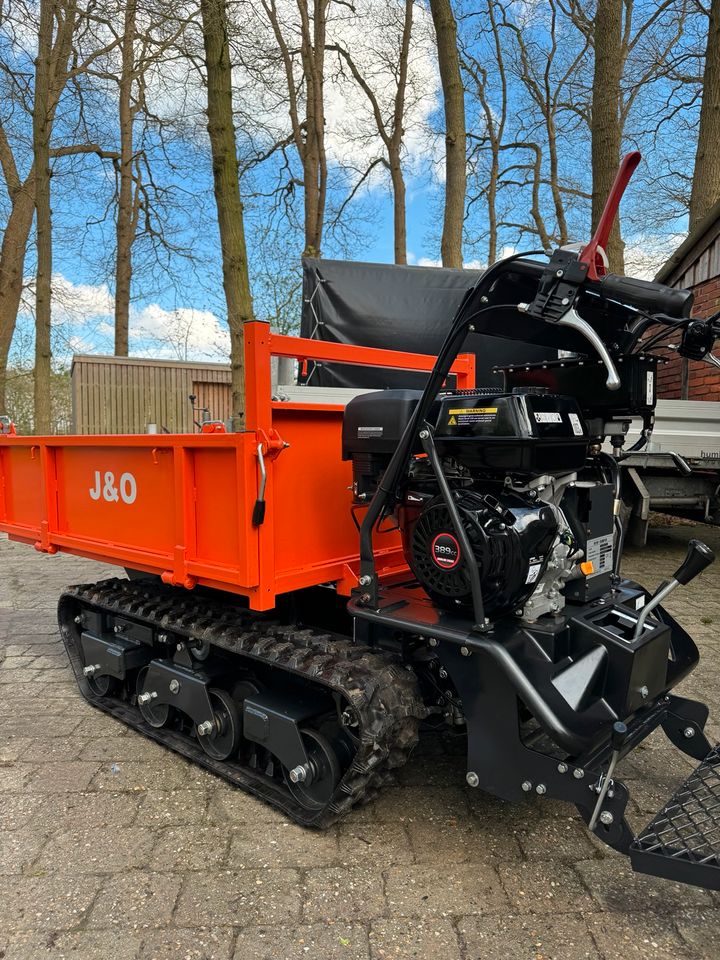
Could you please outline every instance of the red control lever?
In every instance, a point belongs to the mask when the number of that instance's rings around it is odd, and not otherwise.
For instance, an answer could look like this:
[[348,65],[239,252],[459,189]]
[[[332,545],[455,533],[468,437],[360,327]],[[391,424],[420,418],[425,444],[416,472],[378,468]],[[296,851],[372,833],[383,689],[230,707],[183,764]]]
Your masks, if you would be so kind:
[[621,199],[630,180],[641,159],[641,153],[637,151],[632,151],[623,158],[617,173],[596,230],[591,240],[583,249],[579,257],[579,261],[588,264],[588,280],[598,280],[607,274],[607,268],[600,250],[605,251],[613,224],[616,217]]

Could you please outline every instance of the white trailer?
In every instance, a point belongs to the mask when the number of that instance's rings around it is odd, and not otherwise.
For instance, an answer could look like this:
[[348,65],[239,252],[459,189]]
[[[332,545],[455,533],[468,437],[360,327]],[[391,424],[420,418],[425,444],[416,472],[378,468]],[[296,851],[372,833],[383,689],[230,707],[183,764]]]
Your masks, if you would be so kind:
[[[657,404],[655,426],[647,446],[638,452],[631,452],[622,462],[622,494],[628,542],[637,545],[645,545],[650,510],[654,510],[720,524],[720,401],[659,400]],[[627,451],[639,435],[639,425],[634,422],[630,429],[625,446]]]

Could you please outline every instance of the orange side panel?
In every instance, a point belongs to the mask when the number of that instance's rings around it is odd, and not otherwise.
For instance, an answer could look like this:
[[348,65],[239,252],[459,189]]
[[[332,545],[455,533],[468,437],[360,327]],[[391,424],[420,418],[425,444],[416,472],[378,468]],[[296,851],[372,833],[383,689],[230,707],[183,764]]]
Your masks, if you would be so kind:
[[212,563],[230,567],[237,563],[241,551],[246,545],[241,543],[240,512],[239,506],[248,496],[242,481],[242,471],[238,477],[236,450],[220,449],[204,451],[194,456],[194,488],[196,539],[196,554],[198,562]]
[[156,572],[169,582],[190,586],[197,582],[250,594],[259,582],[259,532],[250,524],[256,489],[256,446],[253,434],[167,436],[161,439],[148,436],[39,438],[37,443],[24,437],[0,442],[0,526],[16,539],[27,540],[46,552],[63,550],[114,564]]
[[2,475],[2,497],[0,497],[0,520],[5,521],[10,520],[18,526],[26,528],[29,536],[38,537],[40,532],[40,524],[44,514],[42,468],[39,446],[20,446],[9,443],[0,450],[0,471]]
[[[327,567],[326,580],[340,579],[345,575],[344,565],[355,565],[358,553],[359,535],[351,516],[352,497],[351,493],[352,471],[350,462],[341,460],[341,432],[343,409],[300,407],[296,405],[286,411],[280,403],[273,408],[273,423],[283,440],[291,444],[273,462],[272,483],[275,571],[279,593],[284,579],[289,583],[283,589],[293,589],[303,583],[318,583],[318,567]],[[377,537],[375,541],[376,553],[399,550],[399,535],[395,532]]]
[[105,447],[99,442],[97,446],[58,448],[56,456],[58,495],[58,533],[104,543],[111,547],[130,547],[169,562],[176,542],[174,524],[175,497],[182,492],[175,490],[173,452],[170,448]]

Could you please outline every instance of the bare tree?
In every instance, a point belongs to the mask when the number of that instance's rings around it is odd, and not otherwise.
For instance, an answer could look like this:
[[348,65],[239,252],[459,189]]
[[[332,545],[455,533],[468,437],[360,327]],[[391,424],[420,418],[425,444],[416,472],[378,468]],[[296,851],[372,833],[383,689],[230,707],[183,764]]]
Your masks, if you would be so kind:
[[[593,40],[595,53],[592,98],[591,152],[592,164],[592,221],[593,229],[597,226],[619,165],[622,135],[620,112],[621,82],[624,62],[623,49],[623,0],[602,0],[595,13]],[[618,273],[624,273],[624,260],[619,221],[617,218],[611,231],[606,251],[611,271]]]
[[[337,52],[342,63],[347,65],[355,81],[366,96],[371,108],[378,135],[384,147],[385,153],[380,160],[372,160],[364,177],[380,162],[386,167],[390,174],[393,198],[394,244],[394,260],[396,264],[407,264],[406,186],[403,171],[402,156],[405,127],[406,99],[408,91],[408,71],[415,0],[404,0],[398,48],[390,62],[382,63],[383,67],[391,70],[394,75],[394,89],[388,111],[383,109],[382,95],[374,89],[353,55],[345,46],[333,44],[328,47]],[[376,24],[377,28],[387,29],[388,24]]]
[[[160,220],[158,204],[153,201],[157,196],[148,154],[142,144],[136,144],[136,127],[141,116],[147,121],[152,109],[147,102],[147,78],[167,54],[177,52],[177,46],[193,16],[181,16],[177,19],[166,11],[164,4],[145,3],[139,10],[137,0],[127,0],[121,30],[117,30],[112,18],[108,18],[108,28],[117,38],[121,52],[118,91],[119,160],[116,164],[117,189],[115,270],[114,351],[117,356],[127,356],[129,348],[129,327],[134,247],[139,234],[143,232],[162,248],[170,246],[160,226],[153,226],[153,220]],[[152,114],[151,121],[160,132],[167,122]],[[114,79],[113,74],[108,72],[102,79]]]
[[464,90],[461,74],[457,42],[457,27],[451,0],[430,0],[430,7],[437,37],[438,59],[444,99],[446,164],[445,199],[441,252],[443,266],[459,268],[463,265],[462,246],[467,179],[466,162],[466,138]]
[[132,271],[132,249],[138,226],[140,210],[140,191],[134,175],[134,168],[137,162],[134,149],[134,123],[137,107],[133,100],[133,86],[136,71],[135,48],[137,25],[137,0],[126,0],[121,52],[121,68],[119,80],[119,128],[120,140],[119,185],[117,207],[115,286],[114,353],[118,356],[127,356],[129,349],[129,317]]
[[[36,286],[36,310],[37,358],[39,362],[35,400],[39,418],[38,429],[49,428],[49,395],[46,385],[49,380],[51,282],[52,262],[49,193],[51,178],[50,161],[57,158],[88,153],[104,154],[98,144],[69,142],[59,145],[52,144],[52,132],[60,99],[69,80],[84,74],[94,60],[113,49],[114,41],[95,43],[92,51],[83,55],[72,47],[80,23],[91,24],[92,16],[78,7],[77,0],[50,0],[41,4],[42,30],[38,30],[39,46],[33,75],[13,74],[13,93],[17,100],[8,107],[7,116],[12,117],[16,107],[32,116],[32,161],[26,177],[21,180],[19,156],[24,147],[24,137],[19,131],[16,146],[12,144],[4,114],[0,114],[0,162],[11,206],[0,252],[0,411],[6,408],[6,378],[8,359],[22,295],[26,252],[36,206],[38,181],[40,186],[39,208],[38,255],[39,282]],[[31,12],[19,4],[14,12],[16,19],[15,27],[26,25]],[[37,157],[42,165],[39,174]],[[48,50],[48,23],[50,46]]]
[[230,336],[232,411],[236,429],[245,430],[244,324],[253,319],[253,306],[250,288],[244,228],[244,217],[239,185],[239,171],[233,118],[232,77],[228,36],[228,24],[225,0],[201,0],[201,11],[206,70],[208,131],[212,156],[214,191],[217,210],[222,258],[223,280]]
[[[40,0],[40,11],[33,111],[33,160],[35,172],[35,190],[37,257],[37,266],[35,292],[35,354],[34,419],[36,432],[45,434],[50,431],[51,417],[50,377],[51,373],[51,289],[52,267],[52,222],[50,198],[50,80],[56,10],[55,0]],[[60,70],[65,71],[67,66],[60,63]]]
[[[262,7],[275,39],[287,92],[287,104],[291,127],[290,136],[277,143],[265,154],[265,158],[292,143],[301,162],[304,211],[305,256],[319,256],[321,252],[328,187],[328,174],[325,137],[325,63],[328,14],[331,0],[296,0],[298,22],[290,22],[286,8],[280,8],[275,0],[261,0]],[[301,68],[296,70],[296,60]]]
[[702,100],[699,131],[689,212],[689,225],[690,231],[700,223],[720,197],[720,0],[712,0],[710,5],[708,30],[702,90]]

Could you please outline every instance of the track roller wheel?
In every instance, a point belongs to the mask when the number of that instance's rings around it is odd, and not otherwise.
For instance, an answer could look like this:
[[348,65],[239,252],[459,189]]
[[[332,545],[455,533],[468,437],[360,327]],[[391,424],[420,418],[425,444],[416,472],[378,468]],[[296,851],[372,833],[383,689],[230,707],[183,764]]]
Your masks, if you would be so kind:
[[238,709],[233,699],[226,691],[216,688],[210,688],[208,693],[214,716],[214,729],[201,735],[198,728],[198,739],[206,754],[216,760],[225,760],[236,754],[240,741],[241,733]]
[[98,677],[86,676],[85,678],[92,693],[98,697],[103,697],[117,693],[119,684],[115,678],[107,675]]
[[308,756],[309,762],[301,767],[297,767],[290,771],[285,771],[286,780],[290,792],[301,805],[308,810],[322,809],[330,800],[342,775],[338,758],[329,739],[314,729],[304,728],[300,731]]
[[[157,704],[152,700],[144,703],[138,700],[138,707],[145,721],[151,726],[155,728],[162,728],[167,722],[170,715],[170,705],[166,703]],[[142,694],[146,676],[148,671],[148,667],[143,667],[138,674],[136,690],[138,695]]]

